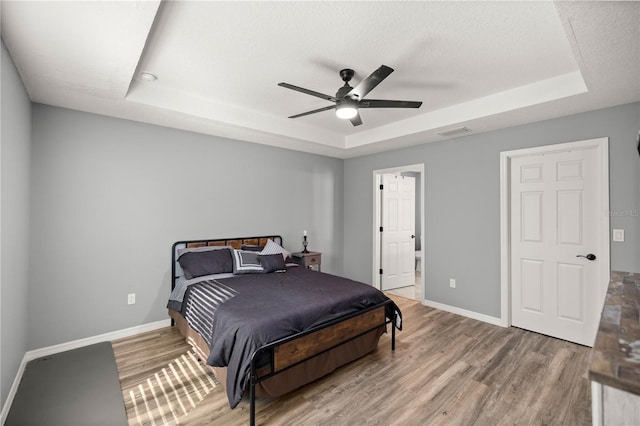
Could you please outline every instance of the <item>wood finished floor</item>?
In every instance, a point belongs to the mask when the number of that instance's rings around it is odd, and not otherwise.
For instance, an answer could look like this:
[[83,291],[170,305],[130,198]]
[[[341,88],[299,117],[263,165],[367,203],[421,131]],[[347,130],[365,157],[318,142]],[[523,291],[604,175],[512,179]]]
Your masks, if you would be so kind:
[[[256,420],[259,425],[475,425],[585,425],[591,423],[590,389],[587,374],[589,348],[515,328],[503,328],[423,306],[419,302],[391,295],[403,312],[404,330],[397,333],[395,353],[390,350],[390,336],[384,335],[373,353],[342,368],[330,375],[278,399],[258,400]],[[160,368],[190,349],[176,330],[166,328],[113,342],[123,393],[135,387]],[[178,423],[193,425],[248,425],[248,400],[243,400],[234,410],[230,409],[223,386],[217,386]],[[130,416],[130,424],[136,424]]]

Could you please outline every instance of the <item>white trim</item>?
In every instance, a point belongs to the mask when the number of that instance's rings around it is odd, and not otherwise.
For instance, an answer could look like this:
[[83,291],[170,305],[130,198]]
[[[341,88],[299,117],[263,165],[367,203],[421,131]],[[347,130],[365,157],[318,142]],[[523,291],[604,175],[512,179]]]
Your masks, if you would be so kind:
[[17,372],[15,378],[9,391],[6,399],[0,413],[0,425],[4,425],[6,421],[8,414],[14,398],[16,394],[18,386],[22,378],[27,362],[26,353],[21,362]]
[[492,324],[498,326],[504,327],[500,318],[487,315],[464,309],[453,306],[448,305],[437,302],[424,299],[421,303],[425,306],[428,306],[436,309],[448,312],[470,318],[476,320]]
[[380,212],[380,208],[379,208],[381,201],[379,186],[381,182],[381,174],[378,174],[374,169],[373,176],[373,191],[374,189],[373,206],[372,211],[374,212],[373,223],[373,245],[372,260],[373,258],[372,284],[376,289],[381,289],[380,277],[379,270],[381,266],[380,263],[380,258],[379,254],[381,249],[380,233],[378,231],[381,221]]
[[501,325],[507,327],[511,325],[510,299],[510,223],[509,219],[510,215],[509,207],[510,199],[510,163],[513,158],[550,153],[562,152],[571,150],[596,148],[602,162],[601,167],[602,191],[600,195],[603,205],[608,210],[602,213],[602,224],[603,233],[600,237],[602,241],[602,252],[598,256],[603,262],[602,275],[599,279],[601,286],[601,296],[603,303],[610,277],[610,249],[609,236],[610,230],[609,211],[609,176],[608,137],[592,139],[531,148],[500,152],[500,190],[501,268]]
[[603,397],[602,395],[603,385],[595,381],[591,381],[592,421],[592,426],[603,426]]
[[511,324],[510,297],[510,223],[509,219],[510,187],[509,183],[510,177],[510,152],[500,152],[500,225],[501,259],[500,263],[501,289],[500,315],[501,325],[508,328]]
[[[425,210],[424,206],[425,180],[425,166],[423,162],[420,164],[416,164],[383,169],[373,170],[373,189],[374,193],[373,202],[373,226],[372,233],[373,237],[372,266],[372,284],[376,289],[381,289],[380,276],[379,272],[380,268],[380,235],[379,230],[381,220],[380,215],[380,195],[379,186],[381,182],[381,175],[386,174],[409,172],[413,172],[420,173],[420,185],[421,190],[420,201],[420,221],[421,229],[420,238],[421,246],[424,246],[425,236]],[[423,270],[421,271],[420,284],[422,289],[423,300],[426,293],[425,275],[424,270],[425,260],[423,257],[421,266]]]
[[72,341],[60,344],[29,351],[25,355],[28,361],[45,356],[94,344],[106,341],[111,341],[123,338],[169,326],[171,325],[171,319],[166,319],[142,325],[90,337]]
[[123,338],[169,326],[171,325],[171,319],[166,319],[116,331],[51,346],[29,351],[26,352],[19,367],[12,385],[0,413],[0,424],[4,425],[14,398],[28,362],[38,358],[106,341],[111,341]]

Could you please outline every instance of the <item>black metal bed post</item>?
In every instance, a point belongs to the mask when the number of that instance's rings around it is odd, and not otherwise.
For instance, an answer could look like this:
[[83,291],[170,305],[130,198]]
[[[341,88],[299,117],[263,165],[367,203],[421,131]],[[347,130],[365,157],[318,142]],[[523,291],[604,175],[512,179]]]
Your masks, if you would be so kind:
[[392,351],[395,351],[395,333],[396,329],[395,329],[397,318],[397,313],[395,309],[393,309],[393,313],[392,318],[393,316],[392,323],[392,327],[391,325],[392,331]]
[[253,371],[250,374],[250,426],[255,426],[255,385],[256,385],[254,376]]

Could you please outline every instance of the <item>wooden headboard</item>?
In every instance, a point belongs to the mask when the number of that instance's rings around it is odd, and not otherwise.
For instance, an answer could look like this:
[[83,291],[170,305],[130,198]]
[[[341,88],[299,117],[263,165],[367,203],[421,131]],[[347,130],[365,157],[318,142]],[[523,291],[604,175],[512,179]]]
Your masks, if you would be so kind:
[[282,246],[282,237],[277,235],[270,236],[261,236],[243,237],[216,239],[193,240],[187,241],[180,241],[173,244],[172,249],[172,290],[174,286],[176,278],[177,278],[183,275],[182,269],[177,261],[178,254],[178,250],[186,248],[193,248],[211,246],[230,246],[235,249],[239,249],[244,245],[255,245],[264,246],[267,242],[270,239]]

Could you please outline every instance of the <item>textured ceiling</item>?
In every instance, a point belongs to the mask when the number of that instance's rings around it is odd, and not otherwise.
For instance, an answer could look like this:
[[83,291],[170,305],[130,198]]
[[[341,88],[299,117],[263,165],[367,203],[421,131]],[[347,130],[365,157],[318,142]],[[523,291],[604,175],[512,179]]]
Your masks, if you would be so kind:
[[[205,133],[344,158],[446,138],[437,133],[460,126],[479,132],[640,100],[640,2],[398,2],[252,2],[180,1],[24,2],[2,1],[2,36],[33,101]],[[356,70],[353,86],[384,63],[396,70],[367,96],[376,99],[422,100],[421,109],[361,109],[362,126],[355,127],[328,111],[295,119],[287,116],[330,105],[328,101],[276,86],[282,81],[331,95],[343,84],[337,72],[344,67]],[[159,76],[155,82],[146,82],[139,77],[143,70]]]

